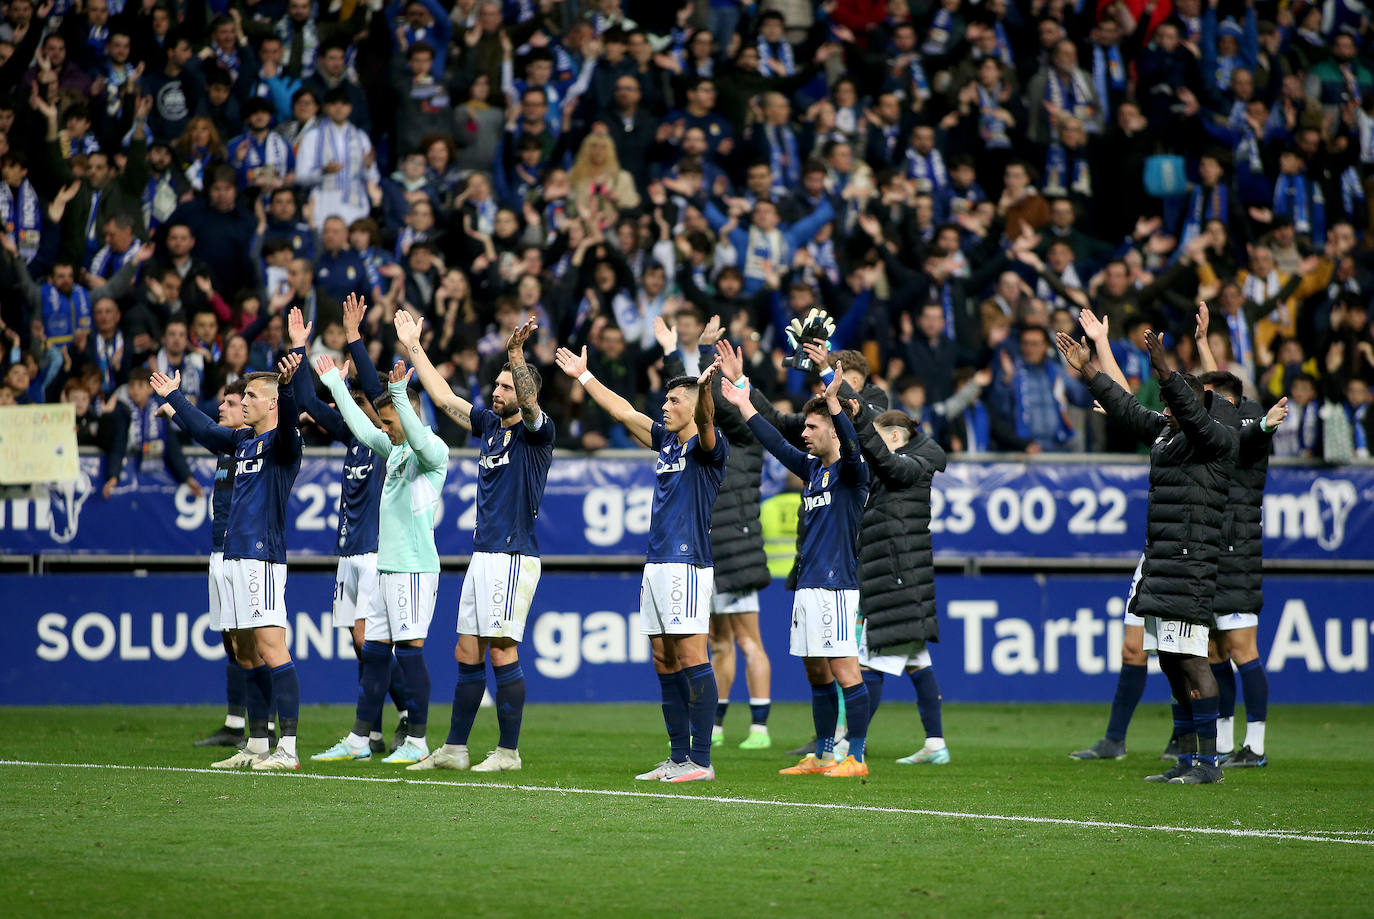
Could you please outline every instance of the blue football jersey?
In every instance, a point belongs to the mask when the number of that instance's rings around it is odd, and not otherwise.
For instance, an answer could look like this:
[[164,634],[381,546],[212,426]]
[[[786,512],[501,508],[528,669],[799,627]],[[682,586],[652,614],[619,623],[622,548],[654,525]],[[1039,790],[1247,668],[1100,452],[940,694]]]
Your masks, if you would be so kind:
[[345,557],[377,552],[378,546],[380,497],[386,474],[386,458],[374,453],[354,438],[348,442],[342,475],[338,537],[338,555]]
[[537,430],[530,430],[521,420],[503,429],[500,417],[489,409],[474,409],[470,416],[473,435],[480,447],[474,551],[539,556],[535,526],[552,458],[556,428],[546,414]]
[[285,564],[286,507],[301,464],[302,442],[295,421],[298,414],[290,386],[278,390],[278,414],[288,422],[258,436],[250,428],[231,430],[217,425],[187,401],[179,390],[174,390],[167,400],[191,430],[193,438],[211,451],[231,453],[235,461],[233,491],[223,549],[225,559],[254,559]]
[[858,589],[857,555],[859,531],[869,488],[870,474],[860,452],[856,433],[848,417],[840,413],[832,418],[841,444],[841,458],[829,465],[789,444],[780,432],[759,415],[749,418],[749,427],[767,450],[805,482],[802,507],[804,531],[799,549],[796,588]]
[[652,446],[659,451],[654,474],[656,478],[646,563],[685,563],[697,566],[712,566],[713,558],[709,537],[712,509],[725,473],[729,447],[724,435],[715,428],[715,449],[709,452],[703,450],[696,435],[684,443],[661,422],[654,422],[652,429]]
[[230,454],[220,454],[215,472],[211,508],[212,534],[212,552],[222,552],[224,545],[232,499],[234,472],[237,460]]

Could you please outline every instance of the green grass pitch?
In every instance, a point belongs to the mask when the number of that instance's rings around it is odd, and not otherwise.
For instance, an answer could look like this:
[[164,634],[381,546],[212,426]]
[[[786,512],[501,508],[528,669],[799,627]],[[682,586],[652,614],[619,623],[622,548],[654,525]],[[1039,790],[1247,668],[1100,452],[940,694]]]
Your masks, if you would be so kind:
[[[895,700],[884,703],[871,732],[868,782],[776,775],[788,750],[810,734],[808,706],[774,706],[773,751],[738,751],[748,712],[731,709],[726,746],[716,748],[717,781],[681,787],[630,780],[666,753],[657,706],[530,706],[525,717],[522,773],[409,773],[380,763],[305,765],[301,775],[207,774],[150,767],[202,768],[218,756],[190,746],[220,719],[212,707],[0,708],[0,916],[284,916],[785,916],[1374,916],[1374,720],[1368,707],[1275,707],[1269,729],[1270,768],[1231,771],[1220,787],[1180,787],[1143,784],[1170,729],[1163,706],[1141,707],[1122,762],[1078,763],[1065,755],[1100,736],[1106,705],[946,706],[945,720],[954,762],[944,767],[898,767],[921,735],[914,704]],[[348,730],[352,711],[338,706],[303,710],[302,760]],[[479,756],[495,744],[494,715],[483,710],[470,748]],[[449,710],[432,709],[430,743],[442,743]],[[134,766],[118,769],[14,765],[14,761]],[[378,778],[407,781],[347,781],[309,776]]]

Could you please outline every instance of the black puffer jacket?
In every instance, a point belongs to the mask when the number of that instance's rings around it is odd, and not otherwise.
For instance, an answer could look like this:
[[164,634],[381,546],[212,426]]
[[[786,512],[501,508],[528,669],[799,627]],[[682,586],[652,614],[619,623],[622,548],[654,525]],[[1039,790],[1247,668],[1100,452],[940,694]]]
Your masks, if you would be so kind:
[[[738,410],[721,396],[719,373],[712,380],[716,424],[731,445],[725,475],[713,506],[710,535],[714,568],[714,587],[717,592],[740,594],[763,589],[771,580],[764,548],[760,514],[763,449],[742,419]],[[664,360],[665,379],[683,375],[685,369],[680,355],[675,351]]]
[[[784,414],[778,411],[766,397],[756,389],[750,389],[751,404],[762,417],[779,430],[788,441],[800,449],[807,449],[800,438],[805,425],[805,415],[801,412]],[[866,385],[861,393],[856,393],[848,383],[842,383],[838,394],[842,402],[859,399],[862,409],[871,410],[877,415],[888,408],[887,395],[882,389],[872,384]],[[795,559],[785,585],[787,590],[796,590],[798,563]],[[798,505],[798,529],[797,546],[801,545],[804,534],[804,508]]]
[[1259,422],[1266,414],[1259,403],[1244,398],[1238,408],[1241,426],[1239,434],[1239,455],[1228,493],[1228,527],[1218,566],[1218,585],[1213,609],[1218,616],[1234,613],[1259,613],[1262,606],[1262,502],[1272,441],[1272,433],[1261,432]]
[[859,552],[860,612],[864,619],[869,650],[875,650],[916,640],[938,641],[932,542],[930,531],[930,492],[933,475],[946,467],[946,454],[939,445],[919,430],[913,438],[893,453],[872,424],[878,413],[864,407],[857,426],[862,452],[871,469],[870,490],[862,521]]
[[1168,416],[1145,409],[1136,398],[1101,372],[1090,383],[1090,391],[1111,417],[1123,423],[1151,448],[1144,571],[1129,611],[1135,614],[1211,626],[1230,481],[1238,453],[1238,424],[1234,406],[1221,397],[1206,393],[1206,403],[1195,395],[1179,373],[1174,371],[1161,387],[1161,395],[1180,426],[1172,432]]

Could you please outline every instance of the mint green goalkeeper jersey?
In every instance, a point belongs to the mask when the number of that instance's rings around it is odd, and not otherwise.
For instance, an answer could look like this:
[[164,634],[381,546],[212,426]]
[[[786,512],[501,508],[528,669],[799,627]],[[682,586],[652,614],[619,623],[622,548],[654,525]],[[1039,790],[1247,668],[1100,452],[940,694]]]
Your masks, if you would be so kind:
[[393,445],[385,432],[377,428],[355,404],[337,370],[330,370],[322,379],[334,398],[337,408],[357,440],[379,455],[386,457],[386,476],[381,495],[379,514],[378,571],[385,573],[414,573],[439,572],[440,566],[433,533],[447,473],[447,448],[441,439],[422,423],[412,408],[404,383],[389,383],[389,390],[406,438],[405,444]]

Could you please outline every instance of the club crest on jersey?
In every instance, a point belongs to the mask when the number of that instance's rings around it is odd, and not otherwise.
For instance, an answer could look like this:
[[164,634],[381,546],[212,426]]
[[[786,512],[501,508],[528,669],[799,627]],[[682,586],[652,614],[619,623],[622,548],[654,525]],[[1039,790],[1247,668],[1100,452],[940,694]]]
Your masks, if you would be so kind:
[[263,451],[263,441],[259,440],[256,445],[256,455],[260,456]]
[[821,483],[821,488],[827,488],[829,484],[830,476],[830,471],[827,470],[823,472]]
[[503,443],[503,447],[507,446],[510,442],[511,438],[511,432],[508,428],[504,434]]

